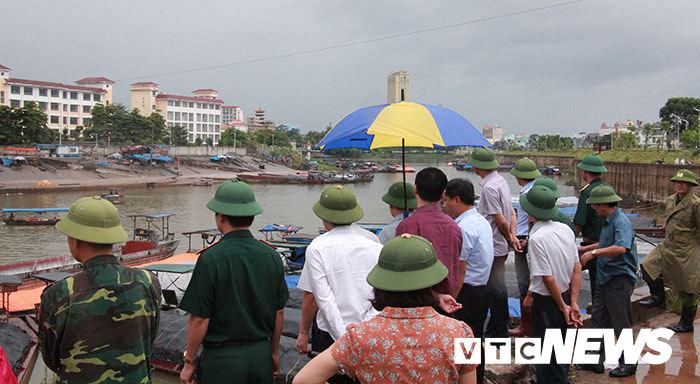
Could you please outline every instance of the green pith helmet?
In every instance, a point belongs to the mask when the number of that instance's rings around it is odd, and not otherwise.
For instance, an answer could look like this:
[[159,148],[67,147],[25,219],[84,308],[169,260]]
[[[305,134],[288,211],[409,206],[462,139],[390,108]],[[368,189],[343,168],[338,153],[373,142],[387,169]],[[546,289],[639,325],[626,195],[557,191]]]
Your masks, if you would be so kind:
[[417,209],[417,203],[414,192],[415,186],[410,183],[406,183],[404,188],[404,182],[395,182],[390,187],[387,193],[382,196],[382,201],[392,206],[402,209],[404,209],[404,196],[406,196],[406,209]]
[[677,172],[676,173],[670,180],[673,181],[677,181],[686,182],[696,186],[698,186],[698,182],[696,180],[694,173],[689,170],[682,169]]
[[599,204],[612,203],[617,202],[623,200],[615,192],[613,188],[609,186],[604,185],[600,185],[592,190],[590,195],[585,204]]
[[438,260],[433,245],[426,239],[417,235],[403,234],[389,240],[382,249],[379,256],[378,263],[370,272],[367,277],[367,281],[372,287],[386,291],[401,292],[418,290],[434,286],[443,280],[448,274],[447,268]]
[[594,173],[605,173],[609,171],[605,168],[603,160],[597,155],[590,154],[585,156],[581,163],[580,162],[577,166],[579,169]]
[[211,211],[228,216],[242,217],[258,215],[263,212],[262,207],[256,202],[254,194],[250,186],[244,182],[237,180],[232,180],[224,183],[219,186],[213,198],[208,202],[207,206]]
[[79,199],[72,204],[66,217],[59,221],[55,226],[59,231],[72,238],[92,243],[103,244],[115,244],[127,241],[128,237],[120,222],[120,218],[117,208],[109,201],[100,197],[86,197]]
[[472,153],[467,163],[474,168],[485,169],[495,169],[499,168],[499,164],[495,158],[495,154],[491,149],[485,148],[476,148]]
[[556,183],[553,179],[546,177],[541,177],[536,179],[533,185],[534,186],[543,186],[551,190],[556,198],[562,197],[558,190]]
[[522,179],[532,180],[538,178],[542,175],[533,160],[527,159],[519,159],[516,163],[512,170],[510,172],[513,176],[518,177]]
[[322,193],[319,201],[314,204],[313,211],[319,218],[333,224],[350,224],[357,221],[363,217],[363,210],[357,203],[355,196],[351,189],[339,185],[326,188]]
[[553,192],[549,188],[542,186],[533,186],[528,193],[520,197],[519,201],[521,206],[527,214],[541,220],[550,220],[559,216],[559,211],[556,205],[556,199]]

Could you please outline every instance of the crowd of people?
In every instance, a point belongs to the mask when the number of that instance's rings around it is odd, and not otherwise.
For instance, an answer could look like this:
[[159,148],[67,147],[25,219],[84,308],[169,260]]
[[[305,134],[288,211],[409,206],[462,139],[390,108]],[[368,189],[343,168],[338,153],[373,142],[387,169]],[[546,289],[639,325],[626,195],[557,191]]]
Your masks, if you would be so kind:
[[[607,170],[599,156],[587,155],[578,166],[584,182],[573,223],[557,209],[558,190],[553,180],[543,177],[532,160],[520,159],[511,171],[519,186],[519,207],[514,210],[508,183],[496,170],[500,167],[491,149],[478,148],[468,162],[481,179],[478,199],[471,181],[460,178],[449,180],[439,168],[428,167],[417,173],[413,184],[394,183],[382,198],[393,218],[378,237],[356,224],[364,215],[351,188],[339,186],[326,187],[312,209],[327,231],[310,242],[297,288],[303,289],[301,322],[296,345],[299,354],[319,353],[295,376],[294,383],[483,383],[484,375],[483,349],[481,364],[457,364],[454,360],[454,339],[475,337],[544,336],[545,330],[557,329],[564,334],[568,328],[583,326],[578,302],[582,283],[582,270],[589,270],[592,298],[592,327],[614,329],[616,335],[632,325],[631,293],[637,280],[637,259],[633,226],[617,206],[621,198],[601,177]],[[42,296],[39,325],[40,346],[45,363],[65,382],[152,382],[151,353],[158,327],[161,295],[157,278],[147,271],[119,266],[111,246],[127,239],[115,207],[103,198],[89,197],[75,201],[66,217],[55,226],[67,236],[71,253],[83,266],[83,271],[47,287]],[[182,383],[270,383],[279,372],[279,346],[288,294],[282,262],[274,250],[254,238],[249,228],[262,209],[248,184],[231,180],[221,185],[207,206],[214,214],[215,225],[224,235],[220,241],[201,251],[180,308],[190,314],[180,379]],[[671,327],[675,332],[692,332],[700,286],[700,200],[690,189],[698,184],[692,172],[682,169],[671,178],[676,192],[667,202],[666,240],[642,261],[642,272],[652,295],[643,305],[664,307],[666,286],[680,291],[684,306],[679,323]],[[522,315],[519,327],[509,330],[508,294],[505,282],[505,265],[512,248]],[[534,366],[539,383],[568,383],[569,365],[552,362]],[[622,377],[636,374],[636,363],[621,358],[609,376]],[[579,367],[603,374],[604,346],[601,339],[599,363]]]

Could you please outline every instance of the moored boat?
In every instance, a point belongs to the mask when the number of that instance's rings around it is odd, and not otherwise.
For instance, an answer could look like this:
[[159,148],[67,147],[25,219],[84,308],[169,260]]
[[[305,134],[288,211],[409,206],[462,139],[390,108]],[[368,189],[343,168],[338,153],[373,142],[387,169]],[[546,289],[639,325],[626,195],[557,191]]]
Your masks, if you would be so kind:
[[[169,232],[169,218],[174,214],[162,213],[160,214],[128,215],[134,221],[134,229],[133,238],[121,246],[115,245],[113,250],[121,264],[128,266],[165,259],[173,255],[180,241],[174,239],[174,234]],[[37,274],[52,272],[77,271],[81,265],[70,255],[62,255],[32,260],[28,260],[10,264],[0,265],[0,275],[11,275],[24,279],[28,279]],[[23,286],[31,283],[23,281]],[[145,228],[136,225],[145,224]]]
[[[29,209],[7,208],[1,211],[2,216],[0,218],[7,225],[23,225],[27,226],[50,225],[54,225],[61,219],[55,214],[59,212],[68,212],[70,208],[47,208]],[[54,217],[42,217],[40,216],[46,213],[54,213]],[[35,214],[28,217],[24,216],[28,213]]]

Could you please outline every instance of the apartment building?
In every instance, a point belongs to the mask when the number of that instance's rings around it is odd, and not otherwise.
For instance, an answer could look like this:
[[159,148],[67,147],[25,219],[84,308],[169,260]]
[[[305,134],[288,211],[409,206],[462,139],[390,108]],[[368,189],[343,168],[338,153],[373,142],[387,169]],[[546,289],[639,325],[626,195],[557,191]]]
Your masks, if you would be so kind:
[[189,142],[195,142],[198,137],[205,143],[210,137],[215,144],[221,139],[222,121],[222,110],[223,100],[218,99],[218,91],[211,89],[203,89],[195,90],[191,96],[160,93],[158,84],[150,82],[140,82],[131,85],[132,109],[137,108],[142,115],[147,116],[154,112],[161,114],[165,120],[168,127],[181,126],[187,129]]
[[104,77],[90,77],[77,80],[73,85],[44,81],[14,78],[10,77],[11,68],[0,64],[0,104],[12,107],[22,107],[31,102],[36,103],[47,115],[47,127],[63,132],[65,128],[69,132],[80,126],[87,126],[92,118],[91,111],[96,104],[112,104],[112,93],[115,82]]
[[410,74],[404,69],[394,71],[387,77],[387,103],[396,103],[402,101],[410,101]]

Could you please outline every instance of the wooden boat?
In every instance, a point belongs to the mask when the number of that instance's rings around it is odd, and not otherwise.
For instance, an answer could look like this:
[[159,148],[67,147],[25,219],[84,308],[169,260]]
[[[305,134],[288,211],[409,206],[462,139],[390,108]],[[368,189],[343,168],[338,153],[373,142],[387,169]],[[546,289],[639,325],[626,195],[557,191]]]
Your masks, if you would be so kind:
[[298,172],[294,174],[279,174],[262,172],[260,173],[242,173],[237,176],[238,179],[247,183],[267,183],[290,184],[304,184],[308,183],[312,184],[323,183],[325,180],[320,174],[312,172]]
[[[131,266],[138,264],[165,259],[173,255],[180,241],[174,239],[174,233],[169,233],[169,218],[174,214],[162,213],[161,214],[129,215],[134,223],[133,238],[121,246],[115,245],[113,251],[122,265]],[[0,266],[0,275],[11,275],[24,279],[28,279],[37,274],[52,272],[58,272],[75,271],[81,268],[80,264],[70,255],[63,255],[33,260],[29,260]],[[139,224],[145,224],[145,226],[139,227]],[[30,283],[23,281],[23,285]]]
[[[50,225],[54,225],[61,219],[56,215],[49,217],[36,217],[45,213],[49,213],[68,212],[69,208],[50,208],[28,209],[22,209],[8,208],[1,211],[2,216],[0,218],[7,225],[22,225],[27,226]],[[34,215],[30,217],[24,217],[24,213],[33,213]]]

